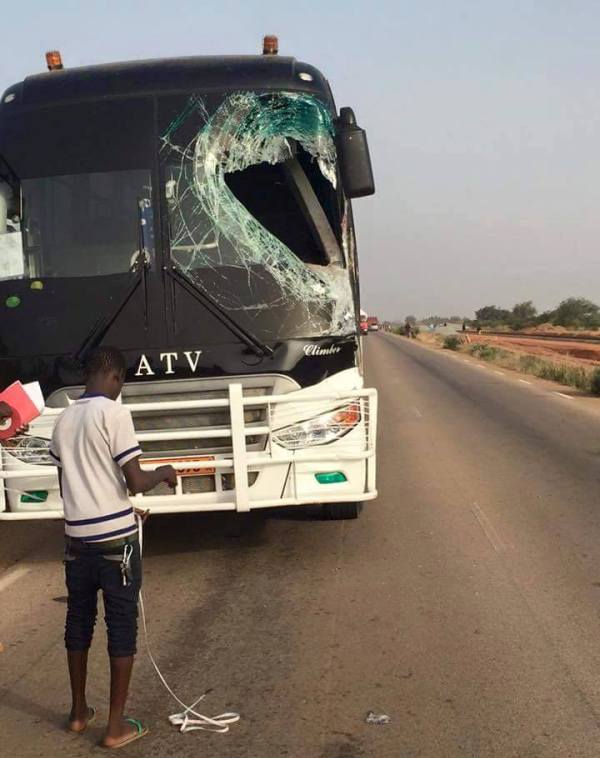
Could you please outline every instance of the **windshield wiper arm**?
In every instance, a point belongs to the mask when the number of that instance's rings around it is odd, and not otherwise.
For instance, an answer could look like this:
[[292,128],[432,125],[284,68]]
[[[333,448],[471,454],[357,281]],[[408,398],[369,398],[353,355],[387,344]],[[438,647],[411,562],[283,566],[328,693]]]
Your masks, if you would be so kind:
[[117,304],[114,309],[97,320],[90,331],[86,336],[77,350],[73,355],[77,361],[83,364],[91,351],[97,347],[125,307],[129,302],[137,289],[145,278],[146,264],[144,260],[141,265],[134,279],[123,293],[123,296],[118,299]]
[[256,353],[260,357],[273,356],[274,352],[270,347],[259,340],[254,334],[238,324],[210,295],[201,289],[198,285],[176,266],[166,269],[167,273],[184,289],[197,300],[228,329]]
[[[136,275],[135,279],[124,291],[122,296],[118,298],[117,303],[113,311],[100,317],[86,336],[73,356],[82,365],[91,351],[98,346],[125,307],[130,301],[138,287],[143,283],[144,293],[144,321],[145,329],[148,330],[148,307],[147,274],[149,260],[145,234],[148,222],[145,218],[144,210],[149,207],[143,198],[138,198],[137,202],[138,224],[138,238],[139,250],[137,258],[133,264]],[[149,223],[152,224],[152,215],[150,214]]]

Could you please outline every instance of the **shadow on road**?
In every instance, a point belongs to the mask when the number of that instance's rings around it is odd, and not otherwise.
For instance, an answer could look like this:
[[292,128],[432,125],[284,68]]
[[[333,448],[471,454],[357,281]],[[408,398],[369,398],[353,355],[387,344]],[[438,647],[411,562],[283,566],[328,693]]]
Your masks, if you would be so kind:
[[2,689],[0,692],[0,702],[3,708],[7,708],[27,717],[27,720],[36,722],[43,721],[58,728],[64,728],[66,724],[64,712],[52,710],[29,698],[18,694],[8,689]]
[[[320,505],[273,509],[245,514],[231,513],[189,513],[150,515],[144,529],[144,552],[149,556],[154,556],[216,550],[261,547],[268,542],[265,531],[270,520],[309,521],[319,519]],[[9,549],[5,558],[7,568],[18,559],[32,562],[61,561],[63,552],[63,521],[24,521],[20,522],[7,522],[0,527],[0,535],[4,532],[2,539],[5,545],[21,546],[12,556]]]

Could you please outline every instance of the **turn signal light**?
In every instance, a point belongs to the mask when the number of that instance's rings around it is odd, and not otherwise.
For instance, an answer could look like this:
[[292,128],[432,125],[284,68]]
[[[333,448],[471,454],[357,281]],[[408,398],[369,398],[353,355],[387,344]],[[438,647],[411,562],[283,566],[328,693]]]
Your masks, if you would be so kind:
[[351,427],[355,426],[360,420],[360,405],[357,403],[353,403],[334,414],[333,419],[334,422],[342,426]]
[[50,71],[63,69],[63,65],[61,55],[59,51],[55,50],[46,52],[45,56],[48,69]]

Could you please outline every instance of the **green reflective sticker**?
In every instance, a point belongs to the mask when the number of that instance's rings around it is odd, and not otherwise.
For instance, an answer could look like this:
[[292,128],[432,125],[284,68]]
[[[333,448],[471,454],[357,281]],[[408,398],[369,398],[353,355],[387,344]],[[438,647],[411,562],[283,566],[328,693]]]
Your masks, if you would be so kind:
[[23,503],[43,503],[47,501],[48,495],[48,491],[39,490],[41,491],[26,491],[21,495],[20,500]]
[[329,472],[319,473],[315,474],[315,477],[320,484],[342,483],[348,480],[343,472],[335,471],[337,472]]
[[5,303],[5,305],[9,308],[15,308],[19,306],[21,302],[20,298],[16,295],[12,295],[8,297],[7,296]]

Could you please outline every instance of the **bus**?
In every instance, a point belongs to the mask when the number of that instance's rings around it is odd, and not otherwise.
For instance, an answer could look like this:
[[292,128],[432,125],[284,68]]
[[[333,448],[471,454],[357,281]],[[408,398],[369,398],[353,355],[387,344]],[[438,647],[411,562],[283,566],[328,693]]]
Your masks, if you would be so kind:
[[364,385],[359,334],[359,280],[351,200],[375,193],[366,135],[349,107],[337,110],[328,81],[315,67],[278,54],[277,38],[266,36],[262,55],[162,59],[66,68],[57,50],[46,54],[47,70],[8,87],[0,100],[0,389],[15,381],[39,381],[45,398],[45,410],[26,432],[0,446],[0,519],[63,518],[57,476],[47,451],[56,417],[81,395],[84,386],[83,365],[91,350],[102,344],[117,346],[127,357],[127,376],[120,399],[131,411],[142,450],[142,467],[171,463],[179,473],[174,493],[165,485],[131,499],[133,504],[160,513],[216,511],[246,512],[274,507],[314,505],[324,519],[357,518],[364,502],[376,498],[377,391]]

